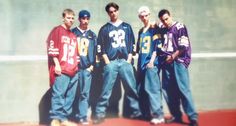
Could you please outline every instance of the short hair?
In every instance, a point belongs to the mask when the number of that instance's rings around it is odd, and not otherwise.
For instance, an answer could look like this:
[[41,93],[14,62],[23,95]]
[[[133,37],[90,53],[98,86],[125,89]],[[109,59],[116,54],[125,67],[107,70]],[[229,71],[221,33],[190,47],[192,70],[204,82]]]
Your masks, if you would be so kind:
[[141,15],[145,15],[150,14],[150,9],[146,6],[141,6],[138,10],[138,15],[140,16]]
[[74,11],[73,10],[68,8],[69,9],[65,9],[62,14],[63,19],[66,15],[66,14],[70,14],[75,15]]
[[165,14],[171,15],[170,14],[169,10],[165,9],[163,9],[159,11],[158,17],[160,18]]
[[106,12],[108,13],[109,12],[109,8],[112,7],[113,7],[117,10],[119,10],[119,6],[115,3],[113,2],[111,2],[107,4],[105,8]]

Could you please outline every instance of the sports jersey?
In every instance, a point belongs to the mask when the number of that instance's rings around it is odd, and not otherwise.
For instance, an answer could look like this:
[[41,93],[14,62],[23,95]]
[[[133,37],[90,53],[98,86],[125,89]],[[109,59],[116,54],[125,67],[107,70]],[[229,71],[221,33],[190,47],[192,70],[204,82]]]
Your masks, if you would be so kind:
[[132,29],[130,25],[124,22],[122,22],[117,26],[113,25],[110,21],[103,26],[101,28],[98,35],[98,53],[99,55],[106,54],[110,60],[113,60],[117,58],[122,58],[127,59],[129,53],[132,53],[133,49],[133,45],[135,41],[134,39],[134,35]]
[[165,40],[162,47],[162,51],[166,53],[167,54],[171,54],[177,50],[183,50],[183,54],[182,52],[177,58],[176,61],[182,63],[187,67],[188,67],[191,61],[191,50],[190,41],[189,39],[187,30],[184,24],[177,22],[175,22],[174,25],[169,28],[168,29],[166,35],[164,36],[165,38]]
[[80,59],[80,68],[85,69],[89,67],[90,65],[94,65],[95,61],[96,52],[96,48],[95,48],[97,44],[96,37],[95,33],[90,30],[87,30],[83,32],[77,27],[76,27],[72,29],[72,32],[77,36],[78,48]]
[[49,35],[47,41],[47,47],[48,59],[48,63],[50,78],[50,85],[54,84],[55,74],[54,68],[55,70],[55,65],[53,60],[53,56],[57,58],[59,62],[61,67],[62,73],[68,75],[72,77],[74,76],[78,69],[77,64],[77,56],[78,52],[77,47],[77,43],[76,36],[69,30],[67,30],[62,26],[61,25],[54,28]]
[[[162,37],[159,31],[159,29],[153,26],[151,26],[145,31],[144,32],[144,28],[140,29],[138,35],[138,40],[136,48],[136,52],[139,53],[138,64],[138,69],[145,70],[147,64],[150,62],[153,52],[157,50],[155,49],[160,45],[162,44]],[[155,67],[158,63],[158,61],[157,57],[154,61],[154,62]]]

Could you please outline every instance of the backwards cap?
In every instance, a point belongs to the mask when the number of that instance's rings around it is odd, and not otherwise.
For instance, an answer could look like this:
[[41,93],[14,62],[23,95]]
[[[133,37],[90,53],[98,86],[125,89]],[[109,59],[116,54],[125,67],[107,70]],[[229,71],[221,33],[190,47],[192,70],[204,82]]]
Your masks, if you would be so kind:
[[78,17],[79,15],[79,18],[87,17],[90,18],[90,14],[89,11],[85,10],[82,10],[80,11]]

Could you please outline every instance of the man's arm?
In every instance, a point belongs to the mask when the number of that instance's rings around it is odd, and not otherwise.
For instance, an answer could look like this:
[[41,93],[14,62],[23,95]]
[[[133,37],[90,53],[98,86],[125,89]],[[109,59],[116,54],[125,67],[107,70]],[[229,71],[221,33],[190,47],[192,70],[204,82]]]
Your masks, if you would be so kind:
[[55,72],[57,75],[61,75],[61,68],[58,58],[54,57],[53,56],[53,60],[55,65]]
[[110,62],[109,58],[108,58],[107,54],[103,54],[102,56],[104,60],[105,64],[109,64]]
[[168,63],[170,63],[174,61],[183,51],[184,50],[176,50],[175,52],[170,55],[167,56],[166,61]]
[[94,68],[94,67],[95,66],[91,65],[86,69],[90,72],[92,72]]
[[155,50],[152,54],[151,58],[148,64],[147,63],[147,68],[153,68],[154,66],[154,62],[157,55]]
[[129,53],[128,55],[127,62],[130,63],[131,63],[132,59],[132,53]]

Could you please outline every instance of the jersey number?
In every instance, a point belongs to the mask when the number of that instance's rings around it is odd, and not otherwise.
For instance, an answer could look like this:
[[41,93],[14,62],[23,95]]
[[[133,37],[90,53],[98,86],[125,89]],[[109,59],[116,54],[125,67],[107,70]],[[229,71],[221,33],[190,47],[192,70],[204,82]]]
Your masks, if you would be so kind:
[[144,53],[149,53],[150,52],[150,48],[151,38],[150,36],[145,36],[143,39],[142,37],[140,41],[141,43],[140,44],[141,48],[141,52]]
[[82,39],[77,38],[78,44],[78,49],[80,56],[87,56],[88,54],[89,40],[86,38],[80,38]]
[[63,45],[63,52],[64,50],[63,54],[62,61],[68,62],[70,64],[74,64],[74,60],[73,57],[75,54],[75,46],[70,45],[66,43]]
[[165,41],[164,42],[163,49],[161,50],[170,52],[174,51],[172,40],[172,34],[169,34],[168,38],[166,34],[164,36]]
[[113,38],[112,47],[114,48],[121,47],[125,47],[126,46],[125,42],[124,38],[125,40],[125,32],[124,31],[120,29],[121,30],[116,31],[114,30],[109,33],[109,37],[112,37]]

